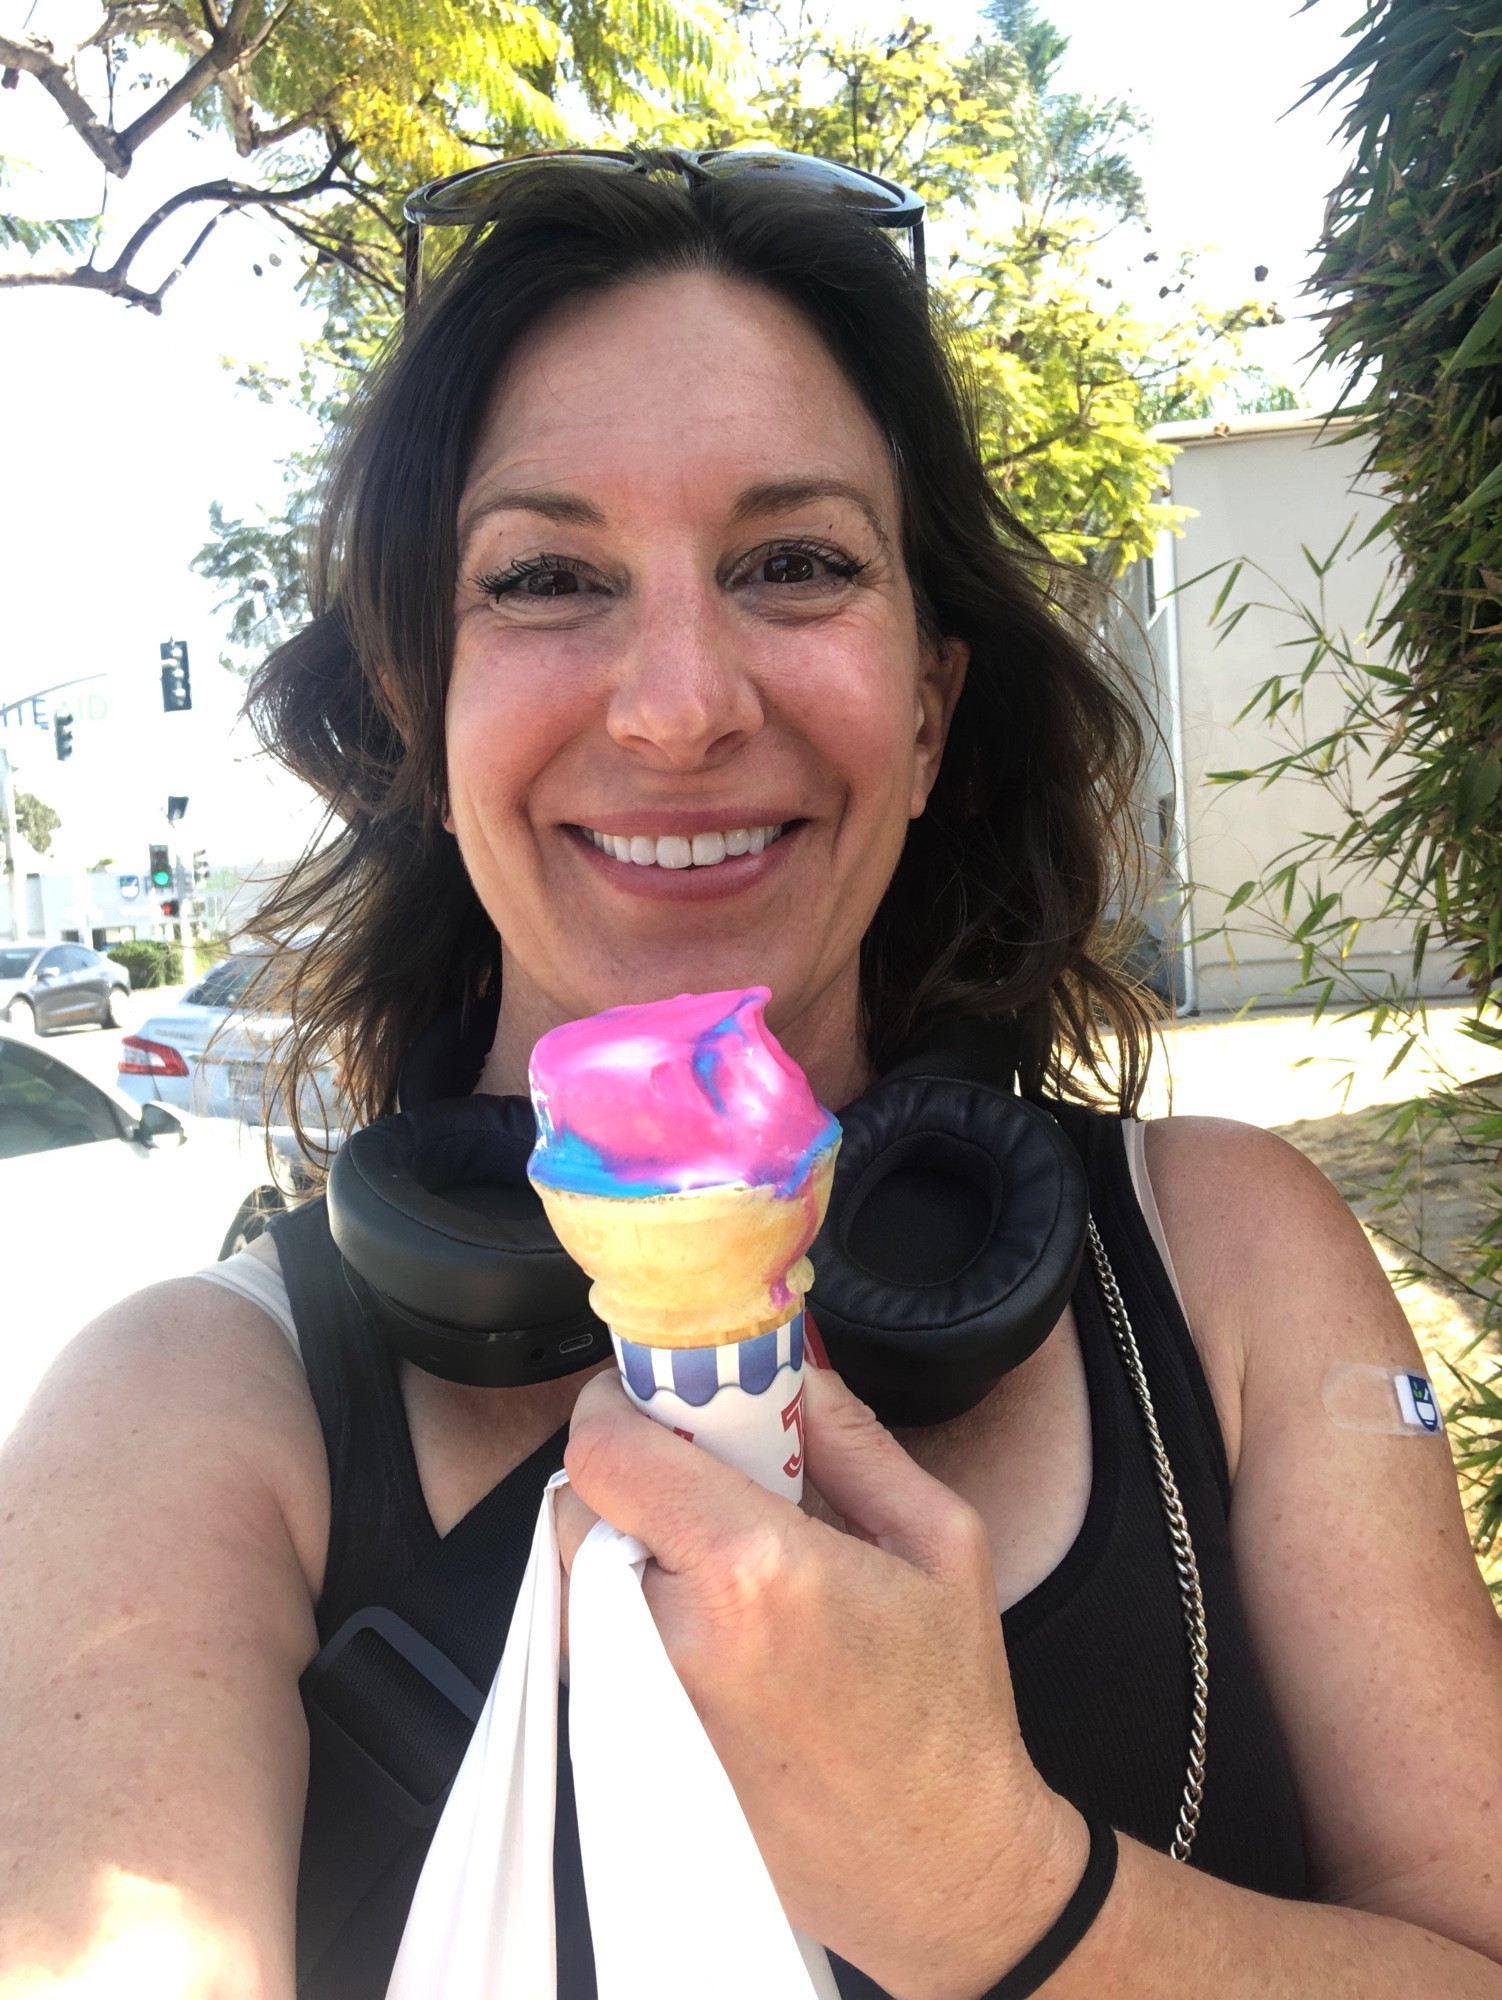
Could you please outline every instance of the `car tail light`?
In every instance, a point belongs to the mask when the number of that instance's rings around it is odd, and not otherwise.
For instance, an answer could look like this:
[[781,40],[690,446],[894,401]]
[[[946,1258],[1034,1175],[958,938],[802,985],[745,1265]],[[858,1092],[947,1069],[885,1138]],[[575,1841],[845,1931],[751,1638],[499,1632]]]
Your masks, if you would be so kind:
[[135,1036],[126,1036],[122,1041],[118,1069],[119,1074],[178,1077],[187,1077],[190,1073],[186,1061],[176,1048]]

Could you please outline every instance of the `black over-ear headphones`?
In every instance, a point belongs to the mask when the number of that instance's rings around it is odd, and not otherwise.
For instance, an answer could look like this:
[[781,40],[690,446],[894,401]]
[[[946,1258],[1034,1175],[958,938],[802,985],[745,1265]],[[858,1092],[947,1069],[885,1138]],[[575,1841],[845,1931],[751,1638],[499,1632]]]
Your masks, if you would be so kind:
[[[1078,1155],[1048,1112],[1012,1093],[1012,1055],[1000,1023],[947,1023],[839,1114],[844,1133],[826,1222],[810,1252],[816,1278],[808,1302],[832,1363],[884,1423],[895,1426],[937,1424],[966,1412],[1043,1341],[1063,1310],[1080,1270],[1087,1215],[1087,1187]],[[421,1101],[433,1087],[462,1088],[479,1073],[467,1043],[489,1045],[485,1018],[424,1036],[404,1068],[398,1113],[352,1135],[333,1162],[326,1194],[332,1235],[377,1324],[395,1349],[434,1374],[483,1386],[516,1386],[572,1373],[610,1356],[609,1333],[588,1306],[589,1280],[562,1249],[524,1172],[536,1133],[528,1100],[472,1095]]]

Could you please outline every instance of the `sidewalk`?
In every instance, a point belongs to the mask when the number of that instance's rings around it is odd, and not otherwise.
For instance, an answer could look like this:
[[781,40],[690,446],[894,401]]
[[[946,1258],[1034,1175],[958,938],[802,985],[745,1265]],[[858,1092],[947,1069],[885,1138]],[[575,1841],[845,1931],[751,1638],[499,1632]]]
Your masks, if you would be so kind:
[[1373,1042],[1364,1019],[1343,1021],[1331,1012],[1316,1024],[1309,1012],[1188,1021],[1164,1030],[1161,1062],[1155,1053],[1143,1115],[1220,1115],[1271,1128],[1403,1101],[1444,1088],[1448,1082],[1495,1073],[1502,1065],[1498,1052],[1473,1042],[1461,1030],[1469,1009],[1454,1003],[1429,1008],[1427,1029],[1408,1057],[1390,1076],[1385,1073],[1407,1038],[1407,1031],[1389,1027]]

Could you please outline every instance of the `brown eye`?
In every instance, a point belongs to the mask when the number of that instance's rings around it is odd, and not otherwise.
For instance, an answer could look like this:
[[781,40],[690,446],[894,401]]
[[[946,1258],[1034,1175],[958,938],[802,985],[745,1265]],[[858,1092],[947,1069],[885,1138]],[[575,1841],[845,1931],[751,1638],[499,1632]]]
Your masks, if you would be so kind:
[[763,581],[775,584],[799,584],[816,580],[815,559],[805,552],[780,552],[767,558],[761,566]]
[[600,579],[566,557],[544,555],[516,563],[510,569],[480,575],[475,580],[477,588],[487,598],[498,605],[508,600],[520,601],[523,597],[543,604],[566,597],[599,593],[603,587]]

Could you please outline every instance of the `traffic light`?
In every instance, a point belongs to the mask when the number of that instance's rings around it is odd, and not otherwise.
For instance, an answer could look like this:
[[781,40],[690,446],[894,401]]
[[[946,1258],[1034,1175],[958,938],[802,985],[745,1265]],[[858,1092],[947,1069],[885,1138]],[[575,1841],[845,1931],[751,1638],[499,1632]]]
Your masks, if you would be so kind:
[[164,845],[152,845],[149,851],[151,884],[156,889],[170,888],[173,886],[174,876],[168,847]]
[[71,710],[61,709],[54,713],[54,731],[56,755],[58,761],[67,761],[73,755],[73,724],[74,718]]
[[180,909],[179,901],[175,898],[162,901],[160,906],[163,916],[173,919],[178,917]]
[[195,850],[192,859],[192,877],[194,889],[200,889],[206,887],[209,881],[210,869],[206,850]]
[[188,651],[186,641],[169,640],[160,644],[162,701],[164,712],[186,711],[192,707]]

